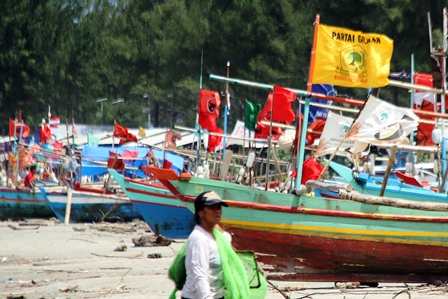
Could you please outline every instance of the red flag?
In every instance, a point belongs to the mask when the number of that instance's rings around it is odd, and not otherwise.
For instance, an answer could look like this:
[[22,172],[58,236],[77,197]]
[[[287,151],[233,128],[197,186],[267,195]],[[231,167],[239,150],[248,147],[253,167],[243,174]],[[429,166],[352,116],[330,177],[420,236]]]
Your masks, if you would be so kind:
[[120,145],[127,142],[132,141],[137,142],[138,140],[136,136],[128,132],[128,128],[123,127],[116,122],[115,120],[114,122],[114,131],[113,136],[121,138],[120,139]]
[[[210,152],[214,152],[215,148],[219,145],[220,145],[222,140],[222,136],[218,136],[210,134],[208,140],[208,146],[207,151]],[[216,128],[214,132],[213,130],[213,133],[218,133],[222,134],[224,133],[222,129],[218,128]]]
[[173,164],[174,163],[172,163],[169,161],[165,159],[164,158],[163,164],[163,168],[166,169],[171,169],[171,168]]
[[296,94],[286,89],[276,85],[274,85],[273,105],[272,120],[276,122],[284,123],[288,124],[295,119],[295,114],[291,107],[291,102],[295,101],[296,97]]
[[[219,128],[216,124],[216,120],[219,115],[219,109],[221,102],[220,98],[219,93],[213,91],[200,89],[200,97],[198,105],[198,113],[199,117],[198,122],[201,127],[213,133],[218,133],[223,134],[223,130]],[[207,152],[213,152],[217,146],[221,143],[222,137],[220,136],[209,135],[208,146]]]
[[[321,172],[323,169],[322,165],[315,161],[313,157],[309,157],[308,159],[304,161],[302,168],[302,182],[300,183],[304,184],[309,180],[316,180],[319,176]],[[291,177],[296,178],[297,178],[297,167],[290,175]]]
[[[418,90],[416,90],[415,94],[414,109],[418,109],[426,111],[435,111],[434,106],[435,94],[431,92],[425,92]],[[416,145],[432,146],[436,146],[432,141],[431,135],[436,125],[433,124],[419,123],[416,136],[415,135]],[[433,78],[431,74],[415,73],[414,76],[414,82],[417,84],[433,87]],[[434,117],[430,117],[420,116],[420,118],[425,119],[434,120]]]
[[219,109],[221,102],[220,98],[219,93],[209,90],[204,90],[200,89],[200,96],[198,106],[198,122],[201,127],[209,131],[213,131],[217,128],[216,124],[216,120],[219,115]]
[[325,120],[321,119],[316,119],[316,121],[311,124],[308,128],[308,131],[306,135],[306,144],[309,145],[313,145],[315,141],[315,139],[320,137],[322,133],[325,126]]
[[72,135],[78,135],[78,133],[75,126],[74,119],[72,122]]
[[314,160],[314,157],[310,157],[305,161],[304,161],[302,169],[302,177],[301,184],[305,185],[308,180],[315,180],[317,179],[324,168],[323,166]]
[[[9,129],[9,136],[20,137],[20,133],[22,125],[22,124],[11,119],[10,118]],[[29,136],[30,130],[29,126],[27,124],[23,123],[22,138],[25,138]],[[16,131],[14,135],[14,127]]]
[[128,129],[119,125],[115,120],[114,123],[114,129],[113,136],[121,138],[125,138],[128,133]]
[[41,124],[43,125],[39,126],[39,131],[40,139],[42,143],[47,143],[47,140],[51,138],[52,138],[52,133],[50,127],[45,124]]
[[[270,122],[270,115],[272,99],[273,96],[272,93],[269,93],[267,100],[264,107],[262,109],[258,114],[257,125],[256,123],[255,134],[255,138],[268,138],[269,134],[269,130],[270,126],[261,124],[261,121],[266,121]],[[272,140],[276,140],[283,134],[283,130],[279,128],[273,126],[272,131]]]
[[49,124],[51,128],[58,128],[58,126],[60,123],[60,118],[56,116],[51,116],[49,120]]
[[133,151],[126,149],[123,155],[124,158],[130,158],[129,160],[127,159],[123,160],[126,161],[132,161],[138,157],[139,152],[137,151]]
[[108,161],[107,168],[111,168],[121,170],[125,169],[124,168],[124,164],[122,159],[119,159],[122,157],[121,154],[110,151],[109,153],[110,157]]
[[120,142],[120,144],[122,144],[128,142],[138,142],[138,140],[136,136],[134,134],[128,133],[125,140],[122,139]]

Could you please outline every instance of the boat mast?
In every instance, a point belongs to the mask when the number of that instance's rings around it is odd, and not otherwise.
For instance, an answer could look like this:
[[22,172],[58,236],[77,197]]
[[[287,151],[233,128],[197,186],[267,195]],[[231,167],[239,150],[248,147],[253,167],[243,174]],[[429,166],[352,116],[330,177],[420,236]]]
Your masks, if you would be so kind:
[[[225,95],[226,93],[226,98],[224,110],[224,135],[228,134],[227,133],[227,126],[228,116],[230,108],[230,101],[229,88],[229,84],[227,81],[226,86],[226,90]],[[226,137],[224,137],[223,142],[222,159],[224,160],[225,155],[226,151],[226,144],[227,140]],[[230,61],[228,61],[227,64],[227,78],[229,78],[230,72]]]
[[[195,127],[198,138],[197,145],[196,154],[195,173],[196,175],[200,161],[201,155],[200,157],[201,139],[201,129],[199,125],[199,101],[198,103],[196,117],[196,122]],[[203,45],[202,43],[201,54],[201,61],[200,78],[199,87],[201,91],[202,88],[202,83],[203,63],[203,55],[204,51],[203,49]],[[199,99],[200,97],[200,92],[199,93]]]
[[[446,112],[445,100],[446,96],[444,94],[447,89],[446,74],[446,55],[448,47],[447,40],[448,32],[447,28],[448,24],[447,17],[447,10],[445,7],[443,10],[443,44],[441,64],[442,78],[442,87],[443,93],[440,97],[441,101],[441,111],[444,115]],[[445,131],[445,119],[442,119],[442,174],[444,174],[444,177],[442,181],[442,190],[445,189],[446,174],[447,170],[446,155]]]

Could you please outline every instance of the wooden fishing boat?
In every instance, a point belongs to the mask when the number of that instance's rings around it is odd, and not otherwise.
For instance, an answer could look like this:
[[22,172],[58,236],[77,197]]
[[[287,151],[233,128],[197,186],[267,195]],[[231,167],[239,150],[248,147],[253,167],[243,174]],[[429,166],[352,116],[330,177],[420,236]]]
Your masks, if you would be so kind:
[[33,218],[49,218],[54,216],[53,212],[47,204],[43,195],[39,190],[31,191],[27,188],[18,188],[0,187],[0,219],[10,219]]
[[[70,223],[94,222],[107,221],[113,222],[120,221],[129,221],[141,218],[140,214],[127,197],[123,194],[116,193],[111,191],[107,191],[97,188],[90,188],[83,186],[81,190],[73,190],[71,196]],[[68,193],[59,191],[55,192],[39,187],[44,197],[46,202],[56,216],[61,222],[65,222],[65,218],[68,199]]]
[[[443,202],[448,203],[448,195],[445,193],[439,193],[435,192],[430,189],[405,183],[404,181],[396,179],[388,179],[385,188],[384,196],[394,198],[405,198],[405,199],[423,202],[429,201],[430,202]],[[352,185],[356,191],[363,194],[370,195],[379,195],[384,181],[384,177],[378,176],[374,176],[364,173],[360,173],[354,174],[352,170],[349,168],[334,162],[330,162],[330,166],[338,175],[341,178]],[[336,193],[329,191],[324,191],[320,193],[326,197],[337,197]]]
[[432,212],[404,204],[400,207],[377,203],[373,204],[343,199],[332,199],[308,195],[298,195],[272,192],[230,183],[187,176],[179,176],[170,170],[156,169],[152,173],[193,212],[195,197],[203,191],[212,190],[218,193],[229,206],[223,213],[221,223],[233,236],[233,245],[240,250],[254,250],[271,279],[277,279],[307,281],[354,281],[377,282],[429,282],[437,280],[445,281],[448,277],[447,259],[448,253],[448,205],[440,203],[428,203],[428,205],[437,205]]
[[110,173],[130,200],[153,231],[157,235],[161,234],[168,238],[187,238],[193,229],[195,224],[192,212],[181,202],[164,186],[160,184],[147,182],[126,178],[113,169],[108,169]]

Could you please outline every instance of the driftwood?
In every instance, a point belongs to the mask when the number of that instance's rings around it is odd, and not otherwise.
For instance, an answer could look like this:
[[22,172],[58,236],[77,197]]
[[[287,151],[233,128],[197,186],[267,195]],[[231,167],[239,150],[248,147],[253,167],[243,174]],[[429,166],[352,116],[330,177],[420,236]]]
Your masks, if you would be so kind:
[[35,226],[23,227],[19,227],[19,228],[13,225],[9,224],[8,223],[8,227],[14,230],[34,230],[39,229],[40,226]]
[[139,253],[134,255],[128,256],[112,255],[105,255],[93,253],[91,253],[92,255],[101,257],[112,258],[127,258],[131,259],[140,258],[145,253],[142,251]]
[[425,202],[421,202],[403,199],[383,197],[361,194],[355,191],[348,192],[347,190],[340,189],[338,193],[340,199],[346,199],[358,202],[377,205],[384,205],[397,207],[402,208],[415,209],[429,211],[439,211],[448,212],[448,203]]

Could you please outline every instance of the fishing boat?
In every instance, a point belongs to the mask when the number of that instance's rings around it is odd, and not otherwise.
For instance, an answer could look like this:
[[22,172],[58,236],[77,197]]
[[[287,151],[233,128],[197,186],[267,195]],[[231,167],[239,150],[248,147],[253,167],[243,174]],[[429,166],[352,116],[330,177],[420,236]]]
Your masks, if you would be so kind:
[[343,199],[333,199],[305,194],[300,195],[272,192],[237,184],[182,175],[180,176],[170,170],[154,169],[153,173],[168,189],[192,211],[194,211],[194,198],[203,191],[214,190],[230,206],[224,209],[221,221],[223,227],[233,235],[232,244],[239,250],[254,250],[258,258],[271,279],[311,281],[420,282],[443,281],[448,278],[448,270],[446,266],[448,250],[448,205],[440,203],[432,203],[443,209],[430,211],[404,205],[400,207],[383,204],[372,204]]
[[[393,198],[404,198],[410,200],[422,202],[443,202],[448,203],[448,195],[445,193],[441,193],[435,192],[431,189],[423,187],[414,177],[405,175],[398,172],[397,173],[401,179],[388,179],[385,182],[385,178],[380,176],[373,176],[366,173],[358,173],[354,172],[349,168],[334,162],[330,162],[330,167],[337,173],[339,181],[343,181],[351,184],[358,193],[379,196],[384,183],[385,184],[383,196]],[[320,191],[321,196],[337,198],[337,193],[330,191]]]
[[49,218],[54,216],[53,212],[47,204],[43,194],[38,190],[34,191],[27,188],[20,188],[0,187],[0,220],[11,219],[34,218]]
[[164,186],[159,183],[153,182],[149,182],[123,177],[125,176],[119,174],[116,170],[108,169],[109,172],[120,186],[142,217],[148,224],[155,234],[164,236],[168,238],[179,239],[188,237],[195,225],[193,213],[181,202]]
[[[71,193],[70,218],[70,223],[96,222],[107,221],[111,222],[122,221],[130,221],[141,218],[140,214],[125,195],[118,192],[83,186],[76,188]],[[68,192],[54,191],[40,187],[39,188],[44,197],[46,202],[56,216],[61,222],[65,222],[66,213],[68,198]]]

